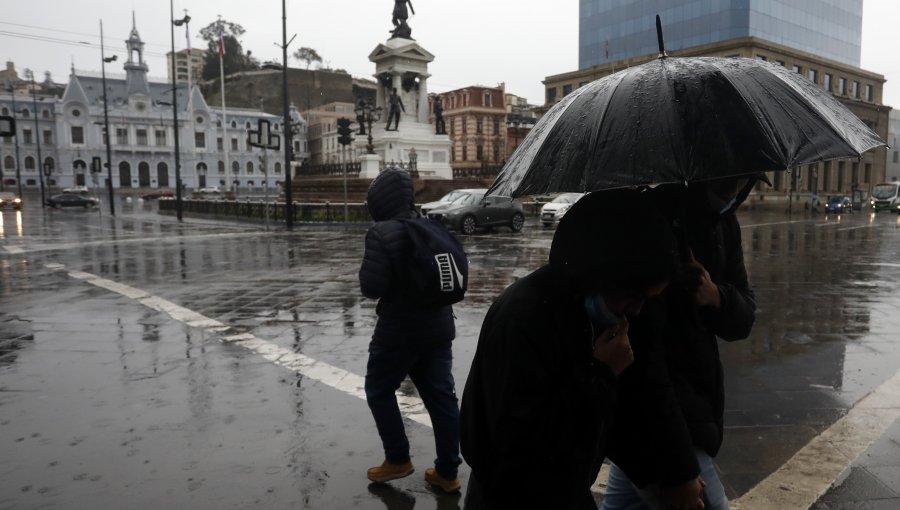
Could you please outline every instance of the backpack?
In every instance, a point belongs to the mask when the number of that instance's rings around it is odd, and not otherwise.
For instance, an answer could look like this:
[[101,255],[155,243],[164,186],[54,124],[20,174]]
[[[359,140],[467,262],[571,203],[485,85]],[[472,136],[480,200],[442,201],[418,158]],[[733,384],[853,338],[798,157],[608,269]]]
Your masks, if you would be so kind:
[[460,243],[447,229],[443,224],[436,220],[420,217],[415,219],[401,220],[407,231],[411,246],[411,250],[406,269],[406,294],[413,300],[425,306],[444,306],[453,304],[462,300],[467,289],[468,277],[468,262],[467,257]]

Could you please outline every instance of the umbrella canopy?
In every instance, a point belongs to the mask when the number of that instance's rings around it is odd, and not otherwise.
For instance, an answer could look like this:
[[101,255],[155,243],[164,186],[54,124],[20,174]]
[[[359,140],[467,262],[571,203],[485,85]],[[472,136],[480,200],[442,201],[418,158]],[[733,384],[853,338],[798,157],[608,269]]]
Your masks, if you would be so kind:
[[786,169],[811,162],[855,156],[885,143],[836,99],[803,77],[780,66],[756,59],[703,57],[684,58],[662,56],[658,59],[602,78],[572,92],[547,112],[512,156],[489,191],[490,195],[519,196],[556,191],[584,192],[626,186],[671,182],[688,182]]

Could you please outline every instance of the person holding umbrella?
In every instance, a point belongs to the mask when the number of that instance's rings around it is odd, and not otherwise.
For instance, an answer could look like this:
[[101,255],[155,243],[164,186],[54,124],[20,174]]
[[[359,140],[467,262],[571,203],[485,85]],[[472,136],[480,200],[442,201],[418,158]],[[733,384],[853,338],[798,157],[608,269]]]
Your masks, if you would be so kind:
[[560,222],[551,244],[549,263],[511,285],[496,299],[485,317],[461,403],[461,451],[472,469],[465,504],[466,510],[518,508],[540,508],[597,510],[590,489],[604,460],[606,432],[611,425],[617,378],[632,361],[628,320],[638,315],[645,300],[662,292],[677,269],[676,240],[665,218],[654,207],[647,192],[624,189],[589,194],[576,203]]
[[648,307],[648,312],[634,321],[632,334],[636,360],[633,366],[620,380],[620,396],[616,409],[617,420],[612,426],[609,457],[613,461],[602,510],[708,509],[728,510],[728,501],[712,462],[723,441],[724,396],[723,373],[717,343],[719,338],[728,341],[744,339],[749,335],[754,322],[756,305],[743,262],[740,228],[735,212],[759,177],[750,178],[730,178],[693,184],[685,190],[682,185],[662,185],[653,190],[656,199],[679,220],[683,272],[679,281],[668,288],[664,296]]

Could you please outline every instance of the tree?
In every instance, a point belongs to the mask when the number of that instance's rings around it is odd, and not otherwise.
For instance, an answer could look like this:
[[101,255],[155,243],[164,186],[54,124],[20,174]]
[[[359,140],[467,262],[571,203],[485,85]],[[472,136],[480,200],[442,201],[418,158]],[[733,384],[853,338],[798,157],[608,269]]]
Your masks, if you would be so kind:
[[226,75],[249,70],[259,69],[259,62],[251,56],[251,52],[243,49],[239,39],[246,31],[241,25],[223,20],[218,20],[201,29],[199,33],[200,37],[207,42],[208,51],[205,56],[204,61],[203,79],[216,79],[219,75],[219,35],[221,31],[224,49],[223,66]]
[[322,57],[314,49],[306,47],[302,47],[293,53],[294,58],[301,61],[306,62],[306,68],[308,69],[312,62],[322,63]]

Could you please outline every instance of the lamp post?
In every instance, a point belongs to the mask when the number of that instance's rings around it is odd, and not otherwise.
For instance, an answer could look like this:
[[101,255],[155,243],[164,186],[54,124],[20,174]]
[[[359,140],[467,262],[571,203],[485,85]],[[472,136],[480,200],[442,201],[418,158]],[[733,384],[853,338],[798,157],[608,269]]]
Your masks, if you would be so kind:
[[43,163],[43,170],[47,183],[47,194],[52,196],[52,190],[50,182],[50,178],[52,171],[52,165],[48,162]]
[[37,105],[37,101],[36,97],[34,75],[32,70],[26,69],[25,75],[31,82],[31,92],[33,103],[33,109],[35,129],[35,138],[37,154],[37,163],[36,167],[38,168],[40,186],[41,190],[41,200],[42,208],[46,208],[46,201],[44,179],[43,175],[40,169],[43,161],[42,157],[40,141],[40,129],[38,120]]
[[174,14],[173,0],[170,0],[170,15],[172,20],[170,28],[171,38],[172,64],[172,95],[174,143],[175,157],[176,202],[176,215],[178,220],[181,221],[183,216],[182,209],[182,188],[180,166],[180,157],[179,134],[177,98],[177,78],[174,37],[174,27],[183,25],[189,22],[191,18],[186,13],[183,18],[175,19]]
[[106,162],[107,170],[107,184],[109,199],[110,212],[111,216],[115,216],[114,192],[112,175],[111,140],[110,142],[111,135],[109,127],[107,92],[107,88],[105,78],[105,64],[117,60],[117,56],[105,57],[102,20],[100,20],[101,46],[101,61],[103,95],[105,140],[107,160]]
[[366,100],[367,101],[361,101],[354,110],[355,113],[358,119],[362,119],[367,125],[368,129],[368,135],[366,149],[368,154],[375,154],[372,135],[372,124],[376,123],[380,120],[383,111],[382,107],[375,107],[370,101]]
[[[18,137],[18,127],[16,127],[13,138],[14,140],[14,144],[16,167],[16,179],[18,196],[22,197],[21,171]],[[7,80],[6,83],[6,90],[11,92],[12,100],[12,113],[15,125],[16,108],[15,97],[15,86],[11,81]]]

